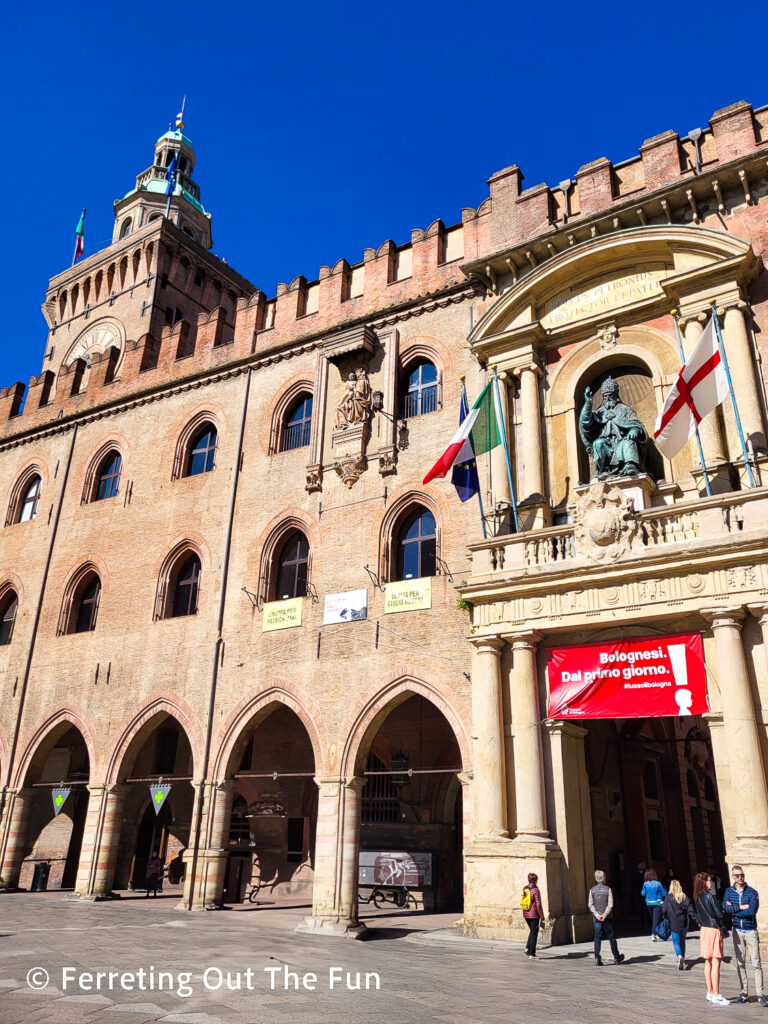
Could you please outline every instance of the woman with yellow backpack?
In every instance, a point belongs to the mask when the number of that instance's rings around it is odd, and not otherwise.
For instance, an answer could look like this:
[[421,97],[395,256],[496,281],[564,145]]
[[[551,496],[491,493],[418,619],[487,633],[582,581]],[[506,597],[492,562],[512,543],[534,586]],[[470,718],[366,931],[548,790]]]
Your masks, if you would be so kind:
[[535,958],[538,935],[540,926],[545,917],[542,905],[540,891],[537,884],[538,876],[534,873],[528,873],[528,885],[524,887],[520,905],[529,930],[529,935],[524,952],[528,958]]

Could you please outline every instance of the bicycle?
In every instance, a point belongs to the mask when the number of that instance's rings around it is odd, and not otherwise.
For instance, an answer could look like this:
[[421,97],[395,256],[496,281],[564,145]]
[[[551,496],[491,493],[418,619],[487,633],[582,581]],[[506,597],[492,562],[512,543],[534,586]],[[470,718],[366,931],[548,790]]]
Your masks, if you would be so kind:
[[394,885],[389,887],[374,886],[368,895],[358,890],[358,901],[365,904],[373,903],[379,909],[387,903],[391,903],[400,909],[404,909],[412,903],[416,906],[416,900],[406,885]]

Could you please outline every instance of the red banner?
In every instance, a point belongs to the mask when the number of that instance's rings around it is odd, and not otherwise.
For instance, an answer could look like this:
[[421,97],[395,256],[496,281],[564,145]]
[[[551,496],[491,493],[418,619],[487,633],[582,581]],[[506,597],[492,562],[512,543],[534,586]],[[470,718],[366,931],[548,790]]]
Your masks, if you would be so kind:
[[627,639],[551,648],[548,653],[549,699],[549,719],[625,718],[692,715],[708,712],[705,671],[701,636],[697,633]]

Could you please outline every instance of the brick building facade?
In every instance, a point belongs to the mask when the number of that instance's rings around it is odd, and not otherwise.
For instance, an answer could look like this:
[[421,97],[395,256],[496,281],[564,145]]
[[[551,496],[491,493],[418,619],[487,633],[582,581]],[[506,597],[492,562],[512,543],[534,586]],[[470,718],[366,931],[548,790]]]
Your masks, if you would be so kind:
[[[190,910],[241,900],[250,881],[313,902],[304,927],[358,936],[358,878],[393,877],[393,853],[407,854],[418,900],[428,907],[462,908],[468,934],[520,936],[519,892],[528,870],[538,871],[557,942],[581,937],[589,923],[585,897],[595,860],[609,870],[629,912],[629,869],[639,859],[689,875],[738,856],[758,885],[768,886],[768,787],[765,774],[768,604],[765,384],[761,372],[768,303],[763,255],[768,245],[768,111],[741,103],[717,112],[699,138],[659,134],[621,165],[601,159],[580,169],[572,182],[524,189],[517,166],[493,174],[488,198],[449,229],[438,220],[399,247],[390,241],[266,295],[211,253],[210,221],[192,177],[196,155],[181,125],[157,141],[153,163],[116,207],[113,243],[50,280],[43,309],[49,329],[41,375],[0,391],[0,463],[7,519],[0,536],[0,770],[2,774],[2,875],[7,886],[30,887],[38,864],[49,864],[48,883],[90,900],[142,885],[151,849],[186,866],[179,902]],[[731,410],[725,405],[701,425],[714,495],[707,496],[692,444],[670,462],[650,447],[646,474],[597,488],[576,427],[584,389],[612,374],[649,431],[680,366],[671,308],[678,307],[688,352],[703,329],[712,298],[721,321],[752,463],[745,467]],[[708,715],[581,723],[546,721],[546,651],[553,644],[682,630],[702,631],[709,681]],[[521,528],[515,533],[502,448],[479,460],[489,537],[483,538],[476,501],[460,505],[449,482],[421,485],[456,428],[463,376],[471,399],[484,384],[496,364]],[[427,606],[391,613],[392,583],[415,579],[432,584]],[[589,530],[590,508],[606,500],[620,510],[609,555]],[[165,173],[176,154],[179,181],[166,217]],[[328,623],[327,596],[348,595],[346,614]],[[172,789],[157,814],[149,788],[163,779]],[[742,771],[750,778],[749,794],[731,798]],[[366,612],[353,618],[353,593],[361,591]],[[50,793],[71,790],[57,815]]]

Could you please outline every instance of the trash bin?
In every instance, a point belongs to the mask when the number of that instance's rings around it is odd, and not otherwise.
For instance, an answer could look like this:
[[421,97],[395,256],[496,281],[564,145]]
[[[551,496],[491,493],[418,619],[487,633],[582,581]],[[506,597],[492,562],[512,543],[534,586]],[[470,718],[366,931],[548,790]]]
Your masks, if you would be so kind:
[[35,866],[31,888],[31,891],[35,892],[46,891],[50,869],[50,862],[39,862]]

